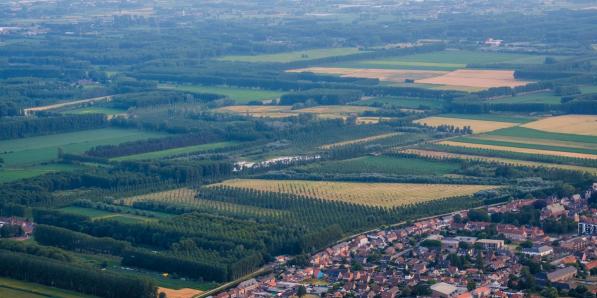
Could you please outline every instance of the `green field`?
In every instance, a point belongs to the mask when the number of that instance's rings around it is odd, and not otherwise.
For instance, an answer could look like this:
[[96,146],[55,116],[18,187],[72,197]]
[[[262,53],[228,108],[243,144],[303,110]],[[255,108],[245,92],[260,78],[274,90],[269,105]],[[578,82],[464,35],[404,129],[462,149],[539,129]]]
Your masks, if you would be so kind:
[[378,98],[373,98],[355,102],[352,102],[351,105],[366,106],[378,105],[380,104],[399,107],[404,108],[409,108],[416,109],[422,107],[437,108],[441,108],[443,104],[441,101],[421,98],[395,97],[380,97]]
[[126,110],[112,108],[104,107],[80,107],[82,108],[77,108],[64,111],[64,113],[69,114],[99,114],[114,115],[126,113]]
[[580,86],[580,89],[583,94],[592,93],[597,93],[597,86]]
[[92,296],[79,293],[33,283],[27,282],[4,278],[0,278],[0,297],[13,298],[39,298],[43,297],[66,298],[92,298]]
[[249,62],[264,62],[285,63],[304,60],[310,60],[330,57],[352,55],[360,52],[359,48],[328,48],[324,49],[314,49],[301,51],[297,51],[273,54],[251,55],[225,56],[218,59],[219,60]]
[[81,167],[76,165],[64,164],[49,164],[47,165],[39,165],[21,168],[0,168],[0,183],[4,183],[22,179],[29,178],[49,173],[63,171],[70,171],[80,169]]
[[10,140],[0,141],[0,158],[4,159],[6,167],[11,168],[21,167],[49,161],[53,160],[57,158],[59,147],[65,153],[70,153],[77,154],[82,153],[91,148],[100,145],[116,144],[143,139],[161,137],[167,135],[163,133],[149,132],[133,129],[124,129],[107,128],[103,129],[90,130],[67,133]]
[[245,104],[254,101],[259,101],[277,99],[284,93],[282,92],[266,90],[221,86],[211,86],[189,85],[160,85],[159,88],[166,89],[170,89],[187,92],[204,93],[211,93],[223,95],[235,101],[236,104]]
[[403,158],[383,156],[367,156],[352,159],[327,162],[300,167],[299,170],[317,173],[344,173],[348,174],[367,173],[393,174],[398,175],[442,175],[452,173],[460,168],[457,163],[445,161],[431,161],[422,159],[410,158]]
[[450,50],[394,57],[388,57],[377,59],[338,63],[329,66],[337,67],[360,68],[400,69],[431,70],[452,70],[464,68],[469,64],[491,64],[495,63],[530,64],[539,64],[544,62],[545,56],[518,54],[472,51]]
[[578,135],[561,133],[554,133],[536,130],[528,128],[522,127],[513,127],[509,128],[502,129],[487,133],[487,135],[504,136],[525,138],[529,138],[560,141],[586,143],[597,144],[597,137],[593,136]]
[[437,116],[441,117],[454,118],[475,120],[494,121],[502,122],[519,123],[525,123],[533,121],[538,118],[533,117],[517,115],[507,114],[442,114]]
[[155,220],[152,218],[132,214],[111,212],[92,208],[88,208],[75,206],[64,207],[58,210],[72,214],[85,216],[89,217],[94,220],[114,220],[126,223],[133,223],[146,222],[150,220]]
[[490,140],[477,138],[463,137],[457,138],[452,140],[452,141],[464,143],[479,144],[485,145],[500,146],[519,148],[535,149],[542,150],[557,151],[577,153],[588,154],[597,154],[597,148],[595,149],[577,148],[573,147],[550,145],[538,144],[526,143],[510,142],[506,141]]
[[223,148],[232,146],[238,144],[237,142],[221,142],[217,143],[214,143],[199,145],[176,148],[169,149],[160,151],[151,152],[119,157],[110,160],[118,161],[133,160],[140,160],[155,159],[173,156],[185,154],[189,153],[193,153],[202,152],[210,150]]
[[518,96],[510,97],[506,97],[490,100],[489,103],[508,103],[512,104],[521,103],[533,103],[556,104],[561,104],[561,97],[549,92],[542,92],[540,93],[536,93]]

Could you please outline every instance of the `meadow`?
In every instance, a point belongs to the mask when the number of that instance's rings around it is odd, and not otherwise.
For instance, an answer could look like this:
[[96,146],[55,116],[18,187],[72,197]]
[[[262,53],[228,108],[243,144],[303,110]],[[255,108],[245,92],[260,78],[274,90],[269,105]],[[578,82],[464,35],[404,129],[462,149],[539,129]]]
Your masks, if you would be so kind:
[[357,48],[350,48],[346,47],[344,48],[333,48],[315,49],[272,54],[250,55],[232,55],[219,58],[220,59],[217,60],[261,63],[285,63],[304,60],[310,60],[330,57],[351,55],[362,52]]
[[409,55],[405,56],[391,57],[369,60],[364,60],[352,62],[345,62],[329,65],[335,67],[365,68],[400,69],[431,70],[454,70],[464,68],[470,64],[480,64],[509,63],[516,64],[520,63],[537,64],[543,63],[545,56],[536,55],[516,54],[475,51],[451,50],[442,51]]
[[473,133],[482,133],[496,130],[509,127],[515,126],[517,124],[511,122],[491,121],[468,119],[464,119],[458,118],[433,116],[421,119],[415,121],[415,123],[422,124],[429,126],[434,127],[445,125],[453,126],[461,128],[468,126],[472,129]]
[[520,139],[506,138],[486,137],[480,136],[478,137],[461,137],[453,139],[453,141],[465,143],[491,145],[509,147],[534,149],[554,151],[559,151],[589,154],[597,154],[597,149],[594,145],[585,146],[582,143],[578,144],[569,142],[567,143],[563,142],[543,140],[541,141],[536,141],[532,139]]
[[487,133],[487,135],[494,136],[505,136],[505,137],[541,139],[556,141],[586,143],[597,144],[597,136],[591,136],[571,134],[551,132],[539,130],[518,126],[516,127],[502,129]]
[[168,149],[164,150],[132,155],[118,157],[110,160],[118,161],[139,160],[145,160],[165,158],[175,156],[203,152],[211,150],[224,148],[236,145],[239,142],[219,142],[217,143],[213,143],[198,145],[183,147]]
[[355,174],[368,173],[393,174],[396,175],[443,175],[455,172],[461,167],[457,163],[446,161],[432,161],[414,158],[407,158],[384,156],[366,156],[345,160],[324,162],[300,167],[299,170],[317,173],[351,173]]
[[211,86],[189,85],[169,85],[163,84],[159,86],[162,89],[167,89],[195,93],[210,93],[223,95],[230,99],[234,100],[236,104],[245,104],[254,101],[259,101],[274,100],[280,97],[284,93],[282,92],[267,90],[243,88],[227,86]]
[[301,113],[305,113],[314,114],[323,119],[333,119],[344,118],[349,115],[358,114],[367,111],[375,111],[379,109],[375,107],[363,106],[331,105],[327,106],[319,106],[301,109],[292,109],[292,106],[261,106],[239,105],[234,106],[228,106],[216,109],[215,111],[222,112],[227,112],[246,115],[259,118],[283,118],[297,116]]
[[272,180],[250,179],[232,179],[211,186],[223,185],[233,187],[300,195],[334,201],[340,201],[370,206],[391,207],[403,206],[453,197],[471,195],[480,191],[494,189],[498,186],[478,185],[423,184],[395,183],[372,183],[350,182],[311,181],[301,180]]
[[4,159],[6,167],[11,168],[21,167],[49,161],[56,159],[60,150],[65,153],[80,154],[93,147],[101,145],[117,144],[132,141],[150,138],[155,138],[165,136],[165,133],[150,132],[132,129],[103,128],[105,129],[99,129],[49,135],[10,140],[0,141],[0,158]]
[[80,207],[76,206],[70,206],[58,209],[66,213],[85,216],[89,217],[93,220],[114,220],[119,221],[125,223],[141,223],[153,221],[157,219],[133,214],[112,212],[93,208]]

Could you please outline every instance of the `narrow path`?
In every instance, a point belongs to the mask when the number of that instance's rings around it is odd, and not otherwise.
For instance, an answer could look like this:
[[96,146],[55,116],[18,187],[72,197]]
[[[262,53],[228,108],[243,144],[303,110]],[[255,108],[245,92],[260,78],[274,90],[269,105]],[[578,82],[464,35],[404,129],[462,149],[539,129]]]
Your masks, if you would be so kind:
[[109,96],[104,96],[86,99],[54,104],[43,106],[24,109],[23,112],[25,116],[30,116],[36,112],[49,110],[56,109],[64,107],[78,105],[88,103],[93,103],[106,100],[108,102],[112,100],[113,94]]

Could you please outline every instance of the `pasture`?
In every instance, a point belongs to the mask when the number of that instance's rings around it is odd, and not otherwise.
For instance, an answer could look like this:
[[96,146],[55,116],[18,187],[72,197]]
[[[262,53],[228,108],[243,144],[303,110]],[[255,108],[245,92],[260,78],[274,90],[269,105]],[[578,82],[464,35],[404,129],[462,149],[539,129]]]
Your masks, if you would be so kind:
[[584,153],[579,153],[564,151],[550,150],[540,149],[524,148],[509,146],[479,144],[463,142],[451,141],[444,141],[437,143],[439,144],[457,147],[484,149],[501,151],[522,153],[542,155],[561,156],[568,157],[586,159],[597,159],[597,155]]
[[275,192],[300,195],[334,201],[339,201],[370,206],[391,207],[396,207],[460,196],[468,196],[484,190],[496,189],[498,186],[478,185],[423,184],[395,183],[373,183],[351,182],[312,181],[300,180],[273,180],[251,179],[232,179],[211,186],[222,185],[239,188],[245,188],[263,191]]
[[339,56],[343,56],[355,54],[361,52],[358,48],[350,48],[347,47],[343,48],[334,48],[314,49],[288,52],[271,54],[251,55],[234,55],[218,58],[218,60],[231,61],[261,63],[287,63],[297,61],[318,59]]
[[597,149],[594,145],[589,144],[543,140],[525,139],[519,139],[506,137],[486,136],[480,135],[482,136],[470,137],[461,137],[451,140],[458,142],[477,144],[493,145],[500,146],[522,148],[537,149],[541,150],[558,151],[592,154],[597,154]]
[[593,136],[597,136],[597,115],[564,115],[562,116],[558,116],[546,118],[523,125],[523,127],[542,131],[560,133],[582,135]]
[[517,138],[536,139],[544,139],[554,141],[585,143],[597,144],[597,136],[592,136],[580,135],[560,133],[550,132],[527,128],[525,127],[517,126],[487,133],[487,135],[497,136],[501,136]]
[[70,298],[91,298],[94,297],[80,293],[61,289],[28,282],[5,278],[1,277],[0,280],[0,297],[15,298],[45,298],[49,297]]
[[318,173],[352,173],[356,174],[367,173],[393,174],[396,175],[443,175],[451,173],[459,169],[459,164],[447,161],[432,161],[414,158],[407,158],[384,156],[366,156],[345,160],[325,162],[317,164],[312,164],[305,166],[299,168],[302,170]]
[[329,65],[335,67],[363,68],[400,69],[429,70],[438,70],[449,71],[464,68],[470,64],[489,64],[500,63],[523,64],[541,64],[545,60],[545,56],[537,55],[516,54],[504,53],[475,51],[453,50],[445,50],[436,52],[415,54],[411,55],[391,57],[386,57],[377,59],[363,60],[351,62],[343,62]]
[[217,143],[213,143],[191,146],[182,147],[169,149],[158,151],[150,152],[119,157],[110,159],[116,161],[141,160],[158,159],[187,154],[191,154],[229,147],[238,144],[237,142],[219,142]]
[[80,154],[93,147],[101,145],[119,144],[120,143],[144,139],[161,137],[167,135],[163,133],[150,132],[132,129],[103,128],[105,129],[99,129],[49,135],[10,140],[0,141],[0,158],[4,159],[6,167],[11,168],[21,167],[49,161],[57,159],[59,150],[66,153]]
[[443,75],[416,80],[415,82],[421,84],[444,85],[449,86],[482,88],[505,87],[512,87],[523,86],[529,83],[528,81],[519,81],[514,78],[514,71],[506,70],[483,70],[463,69],[459,69]]
[[455,118],[447,117],[440,117],[434,116],[416,120],[415,123],[416,123],[433,127],[437,127],[442,125],[446,125],[453,126],[461,128],[468,126],[473,130],[473,133],[482,133],[496,130],[514,126],[517,124],[509,122],[491,121],[468,119]]
[[446,159],[452,159],[473,160],[485,162],[516,166],[535,167],[540,167],[561,169],[592,173],[593,174],[597,174],[597,168],[586,167],[570,165],[529,161],[514,159],[480,156],[474,155],[453,153],[429,150],[415,149],[406,149],[399,152],[411,154],[427,158],[431,158],[440,160],[444,163]]
[[190,85],[169,85],[163,84],[158,87],[164,89],[168,89],[186,92],[197,93],[210,93],[222,95],[230,99],[235,101],[236,104],[245,104],[254,101],[264,101],[277,99],[284,93],[276,91],[257,89],[243,88],[228,86],[212,86]]

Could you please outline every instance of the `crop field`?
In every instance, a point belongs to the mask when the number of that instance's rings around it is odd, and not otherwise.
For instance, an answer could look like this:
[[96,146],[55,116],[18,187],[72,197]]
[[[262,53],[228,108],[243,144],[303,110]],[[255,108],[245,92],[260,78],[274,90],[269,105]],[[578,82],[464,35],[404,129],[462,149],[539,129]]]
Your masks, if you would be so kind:
[[165,293],[167,298],[193,298],[205,292],[199,290],[187,288],[178,289],[174,289],[159,287],[158,289],[158,293]]
[[443,104],[441,101],[429,99],[421,98],[399,97],[376,97],[350,103],[351,105],[364,106],[369,106],[381,104],[392,106],[407,108],[412,108],[417,109],[422,107],[435,108],[441,108]]
[[417,149],[406,149],[400,151],[402,152],[428,158],[432,158],[440,160],[451,159],[476,160],[486,162],[498,163],[508,165],[518,166],[537,167],[554,168],[567,170],[571,170],[590,173],[597,174],[597,168],[596,168],[550,163],[537,162],[513,159],[481,156],[465,154],[461,154],[437,151]]
[[485,149],[501,151],[512,152],[517,152],[522,153],[543,155],[560,156],[576,158],[591,159],[597,159],[597,154],[577,153],[573,152],[552,150],[538,149],[524,148],[509,146],[494,145],[480,144],[461,142],[453,141],[442,141],[437,144],[441,144],[450,146],[470,148]]
[[435,127],[442,125],[450,125],[462,128],[468,125],[472,129],[474,133],[482,133],[496,130],[514,126],[516,125],[516,123],[496,121],[488,121],[482,120],[466,119],[446,117],[438,117],[434,116],[421,119],[415,121],[415,123],[423,124],[428,126]]
[[64,113],[69,114],[95,114],[116,115],[124,114],[128,111],[125,110],[105,107],[95,107],[92,106],[88,107],[83,107],[72,109],[71,109],[64,111]]
[[582,135],[597,136],[597,115],[564,115],[560,116],[546,118],[523,125],[523,127],[544,131],[550,132]]
[[517,139],[505,137],[487,136],[481,136],[477,137],[460,137],[452,140],[457,142],[477,144],[492,145],[508,147],[524,148],[544,150],[555,151],[560,151],[590,154],[597,154],[597,148],[593,145],[580,143],[564,142],[544,140],[524,139]]
[[159,87],[163,89],[169,89],[194,93],[210,93],[223,95],[230,99],[234,100],[236,104],[245,104],[254,101],[264,101],[277,99],[284,93],[282,92],[267,90],[243,88],[228,86],[211,86],[189,85],[160,85]]
[[249,206],[233,204],[233,203],[215,201],[202,199],[197,198],[198,191],[190,188],[178,188],[176,189],[157,192],[131,197],[119,200],[119,202],[127,206],[131,206],[136,202],[158,202],[173,206],[194,208],[202,210],[211,210],[215,211],[230,210],[236,210],[256,215],[274,217],[282,215],[282,211]]
[[219,142],[217,143],[213,143],[191,146],[175,148],[164,150],[132,155],[124,156],[112,159],[112,160],[116,161],[137,160],[143,160],[156,159],[188,154],[203,152],[211,150],[229,147],[238,144],[237,142]]
[[335,147],[353,144],[362,143],[378,140],[396,136],[402,134],[398,132],[394,132],[392,133],[388,133],[379,135],[371,136],[363,138],[350,140],[341,142],[334,143],[321,146],[320,148],[326,150]]
[[0,278],[0,297],[13,298],[45,298],[49,297],[64,298],[92,298],[93,296],[83,294],[52,287],[46,286],[39,284],[4,278]]
[[310,181],[302,180],[272,180],[250,179],[232,179],[216,185],[224,185],[232,187],[253,189],[257,190],[300,195],[334,201],[340,201],[371,206],[390,207],[395,207],[459,196],[471,195],[480,191],[498,188],[497,186],[479,185],[422,184],[396,183],[371,183],[349,182]]
[[400,69],[442,70],[454,70],[464,68],[469,64],[481,64],[506,63],[519,64],[517,63],[539,64],[543,63],[545,56],[535,55],[515,54],[475,51],[446,50],[436,52],[394,57],[389,57],[371,60],[364,60],[352,62],[344,62],[332,65],[338,67],[367,68]]
[[514,78],[514,71],[506,70],[482,70],[460,69],[451,72],[444,75],[428,78],[416,80],[415,83],[425,84],[442,85],[464,87],[486,88],[499,87],[510,87],[523,86],[529,83],[528,81],[519,81]]
[[597,86],[579,86],[580,89],[583,94],[592,93],[597,93]]
[[468,119],[472,120],[493,121],[501,122],[520,123],[525,123],[533,121],[538,119],[535,117],[513,114],[455,114],[451,113],[449,114],[442,114],[438,116],[448,118]]
[[223,112],[227,112],[246,115],[259,118],[283,118],[297,116],[301,113],[309,113],[314,114],[323,119],[331,119],[344,118],[349,115],[361,113],[367,111],[374,111],[379,109],[375,107],[361,106],[331,105],[332,106],[320,106],[309,108],[293,110],[291,106],[246,106],[239,105],[235,106],[228,106],[216,109],[216,111]]
[[69,164],[45,164],[41,165],[37,165],[24,167],[14,168],[0,168],[0,183],[4,183],[33,177],[49,173],[67,171],[72,171],[83,168],[81,166]]
[[289,70],[289,72],[309,72],[321,74],[328,74],[339,75],[345,77],[379,79],[380,81],[393,82],[403,82],[407,79],[416,80],[431,78],[447,74],[447,71],[425,70],[406,70],[384,69],[366,68],[368,69],[350,68],[320,67],[310,67],[301,69]]
[[432,161],[414,158],[406,158],[383,156],[367,156],[352,159],[337,161],[333,161],[299,167],[302,170],[318,173],[376,173],[402,175],[443,175],[451,173],[459,169],[459,164],[447,161]]
[[514,104],[532,103],[555,104],[561,104],[561,97],[553,94],[549,92],[541,92],[539,93],[535,93],[517,96],[512,97],[512,96],[493,99],[488,102],[493,103],[503,103]]
[[597,136],[593,136],[572,134],[560,133],[543,131],[519,126],[488,132],[487,135],[496,136],[501,136],[517,138],[538,139],[543,139],[553,141],[571,142],[580,143],[586,143],[597,144]]
[[49,135],[10,140],[0,141],[0,158],[4,159],[6,167],[13,168],[45,162],[53,160],[57,158],[59,148],[65,153],[80,154],[93,147],[100,145],[116,144],[143,139],[161,137],[167,135],[163,133],[149,132],[133,129],[124,129],[106,128],[104,129],[99,129]]
[[133,223],[146,222],[151,221],[156,219],[147,217],[131,214],[106,211],[98,209],[81,207],[74,206],[70,206],[64,208],[58,209],[64,212],[72,214],[85,216],[89,217],[93,220],[114,220],[127,223]]
[[310,60],[330,57],[352,55],[361,52],[358,48],[325,48],[323,49],[315,49],[272,54],[250,55],[225,56],[218,59],[219,60],[232,61],[265,63],[269,62],[278,63],[285,63],[304,60]]

